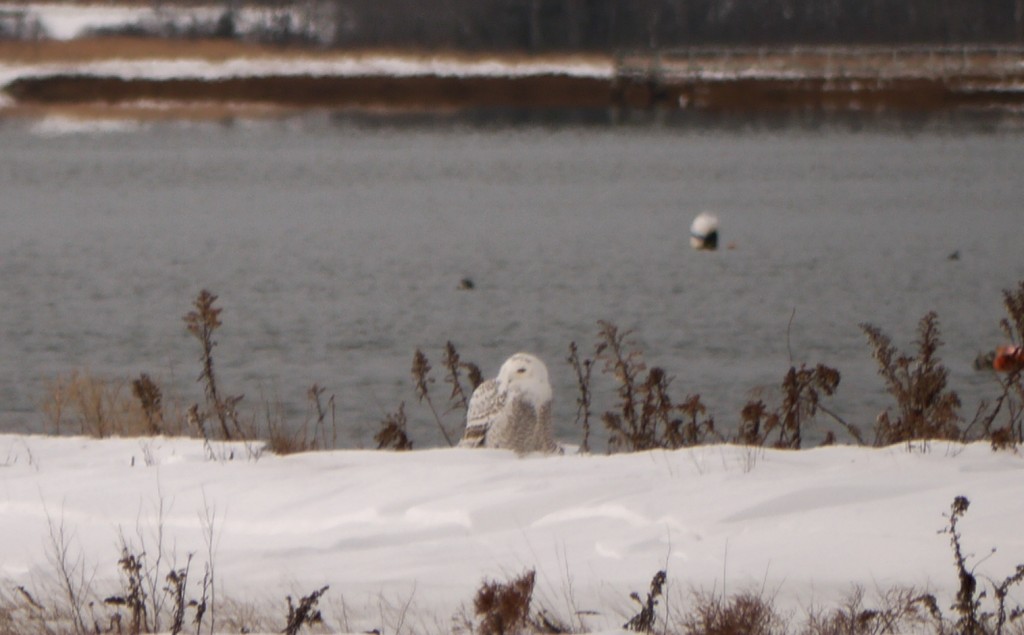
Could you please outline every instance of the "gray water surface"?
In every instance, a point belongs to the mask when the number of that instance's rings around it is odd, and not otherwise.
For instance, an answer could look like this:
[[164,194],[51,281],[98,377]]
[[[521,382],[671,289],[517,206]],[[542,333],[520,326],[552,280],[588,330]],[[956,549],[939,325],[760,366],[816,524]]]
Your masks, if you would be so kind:
[[[872,322],[910,351],[917,321],[930,309],[939,314],[952,385],[968,403],[994,395],[995,383],[970,365],[978,353],[1001,343],[1002,293],[1024,279],[1024,132],[951,125],[908,130],[893,127],[553,126],[371,125],[313,117],[251,124],[154,124],[123,133],[43,135],[26,123],[0,126],[0,429],[39,430],[49,381],[78,368],[103,377],[129,379],[147,371],[176,401],[202,401],[197,344],[181,322],[200,288],[218,293],[223,311],[215,357],[223,390],[246,394],[242,410],[258,417],[265,402],[281,404],[289,421],[301,422],[307,413],[306,389],[316,382],[336,396],[342,445],[367,445],[382,415],[404,400],[418,448],[442,443],[428,410],[416,404],[408,369],[418,346],[438,369],[446,340],[490,376],[510,353],[527,349],[546,359],[554,385],[559,438],[575,443],[575,380],[565,360],[572,340],[589,352],[601,318],[633,331],[637,346],[672,375],[675,396],[698,392],[723,430],[733,429],[752,390],[778,385],[790,363],[827,363],[843,374],[832,409],[866,429],[890,402],[858,323]],[[724,248],[708,254],[688,248],[691,218],[705,208],[719,214]],[[595,375],[598,410],[613,405],[611,378]],[[436,371],[435,400],[443,403],[448,389]],[[473,278],[475,290],[458,290],[462,277]],[[821,417],[813,436],[832,427]]]

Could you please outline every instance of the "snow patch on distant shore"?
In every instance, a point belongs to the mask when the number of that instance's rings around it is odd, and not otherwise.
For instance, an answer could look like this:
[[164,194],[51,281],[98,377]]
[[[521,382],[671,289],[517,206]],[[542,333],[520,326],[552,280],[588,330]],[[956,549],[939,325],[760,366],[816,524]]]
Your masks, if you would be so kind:
[[339,56],[328,58],[299,57],[277,58],[236,58],[218,62],[185,58],[169,60],[134,60],[116,59],[94,62],[29,65],[0,64],[0,83],[6,84],[18,77],[42,77],[60,75],[102,76],[129,79],[199,79],[212,80],[239,77],[282,76],[390,76],[399,77],[422,76],[463,76],[467,77],[561,75],[580,77],[612,77],[613,65],[596,62],[510,62],[492,59],[464,61],[441,57],[365,56]]
[[142,124],[134,121],[123,119],[81,119],[70,117],[53,115],[42,118],[32,124],[31,129],[32,133],[44,137],[56,137],[74,134],[96,134],[125,133],[136,132]]

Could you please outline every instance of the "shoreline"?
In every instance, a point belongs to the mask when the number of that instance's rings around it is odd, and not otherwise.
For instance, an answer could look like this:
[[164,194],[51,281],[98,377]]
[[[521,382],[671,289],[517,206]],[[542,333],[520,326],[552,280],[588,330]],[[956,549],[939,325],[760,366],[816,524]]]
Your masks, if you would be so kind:
[[97,38],[66,41],[3,42],[0,46],[0,73],[4,102],[0,116],[30,117],[57,111],[88,117],[167,118],[201,118],[237,115],[262,116],[316,109],[337,109],[364,112],[451,112],[510,108],[540,111],[614,109],[622,111],[691,111],[709,113],[875,113],[926,114],[972,110],[1018,111],[1024,109],[1024,49],[957,49],[797,48],[745,51],[736,49],[683,51],[612,56],[586,55],[502,55],[428,54],[392,51],[345,52],[253,45],[240,42],[130,38]]

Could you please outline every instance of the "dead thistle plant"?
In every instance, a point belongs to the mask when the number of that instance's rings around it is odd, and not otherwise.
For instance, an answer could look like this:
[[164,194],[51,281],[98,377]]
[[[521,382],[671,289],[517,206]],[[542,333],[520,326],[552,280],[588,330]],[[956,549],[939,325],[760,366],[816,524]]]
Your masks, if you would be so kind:
[[888,392],[895,398],[897,413],[895,420],[890,419],[888,408],[879,415],[876,425],[876,445],[887,445],[895,443],[935,439],[960,440],[962,436],[959,425],[961,420],[958,412],[960,401],[957,393],[947,388],[948,371],[937,356],[937,352],[942,343],[936,314],[930,311],[918,322],[917,356],[901,355],[887,335],[873,325],[864,323],[860,325],[873,349],[873,355],[879,366],[879,373],[884,379]]

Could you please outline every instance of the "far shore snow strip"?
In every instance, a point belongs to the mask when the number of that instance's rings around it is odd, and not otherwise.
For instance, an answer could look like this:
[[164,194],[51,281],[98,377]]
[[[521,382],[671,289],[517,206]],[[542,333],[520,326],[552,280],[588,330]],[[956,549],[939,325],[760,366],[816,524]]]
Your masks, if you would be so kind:
[[609,79],[615,74],[612,62],[513,62],[485,58],[475,61],[458,60],[441,57],[407,57],[395,56],[373,57],[359,56],[330,59],[294,57],[270,58],[233,58],[219,62],[196,59],[145,59],[139,60],[117,59],[88,63],[0,64],[0,83],[6,84],[18,77],[41,77],[61,75],[116,77],[127,80],[136,79],[160,80],[181,79],[198,79],[211,80],[235,78],[278,76],[349,77],[382,76],[404,77],[423,76],[452,77],[524,77],[544,75]]

